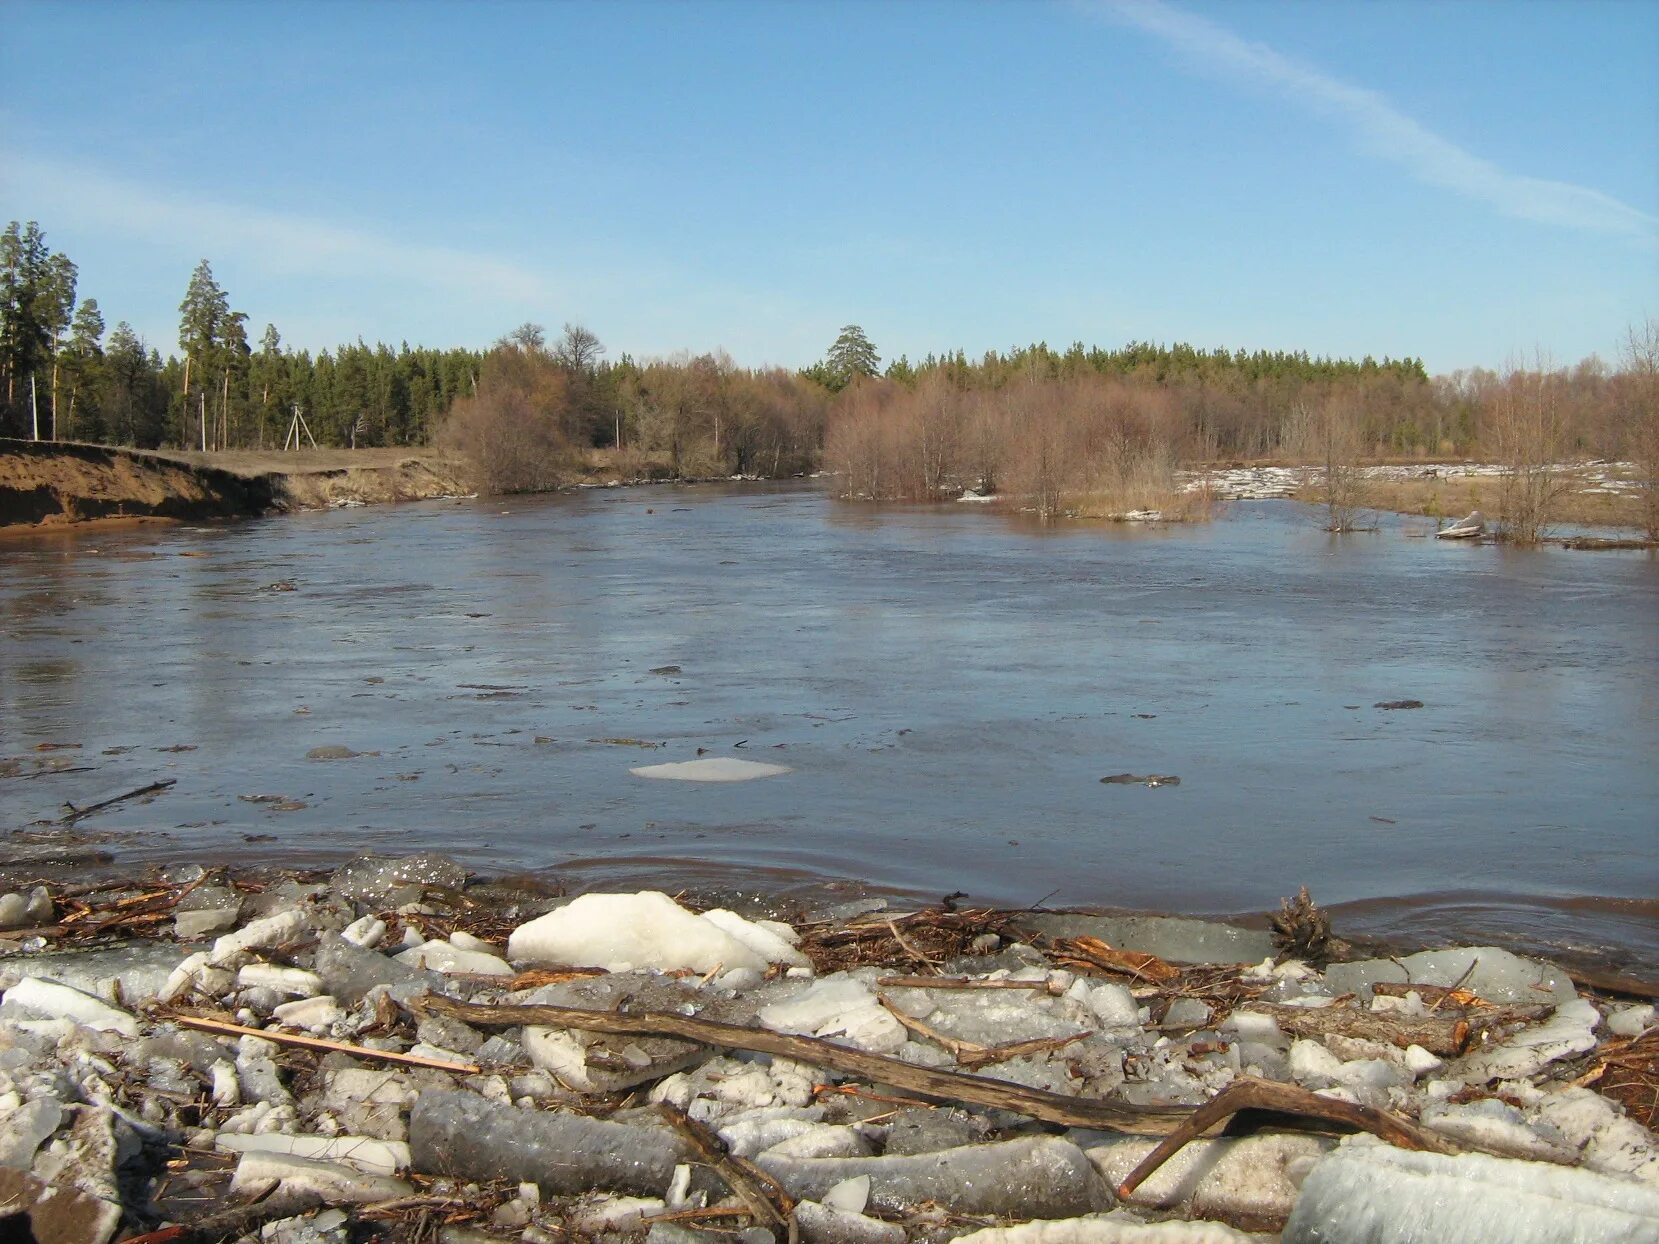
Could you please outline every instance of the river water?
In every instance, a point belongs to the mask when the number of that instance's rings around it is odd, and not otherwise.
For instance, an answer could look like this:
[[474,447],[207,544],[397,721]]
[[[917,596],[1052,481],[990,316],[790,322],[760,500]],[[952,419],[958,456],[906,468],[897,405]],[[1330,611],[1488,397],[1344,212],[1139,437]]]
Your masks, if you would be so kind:
[[[1212,524],[1163,530],[1086,526],[1047,531],[965,507],[878,509],[845,506],[804,485],[600,490],[528,499],[420,503],[211,525],[73,531],[0,542],[0,757],[84,771],[0,778],[0,830],[168,777],[177,785],[86,819],[119,860],[335,861],[361,850],[442,849],[485,871],[537,871],[579,886],[638,884],[935,896],[960,889],[979,902],[1230,912],[1263,911],[1303,884],[1358,929],[1407,937],[1492,937],[1645,969],[1659,963],[1659,563],[1648,553],[1524,552],[1411,539],[1412,520],[1387,520],[1379,533],[1327,537],[1312,512],[1292,502],[1234,503]],[[700,753],[791,765],[787,775],[722,786],[644,780],[629,768],[696,757]],[[1178,786],[1102,785],[1103,775],[1177,774]],[[308,759],[322,746],[365,753],[349,759]]]

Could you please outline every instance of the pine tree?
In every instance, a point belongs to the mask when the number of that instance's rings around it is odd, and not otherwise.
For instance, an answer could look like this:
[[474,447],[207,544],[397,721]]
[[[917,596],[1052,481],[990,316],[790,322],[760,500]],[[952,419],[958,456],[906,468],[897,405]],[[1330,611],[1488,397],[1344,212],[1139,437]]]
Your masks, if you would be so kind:
[[[102,343],[105,326],[97,301],[89,298],[82,301],[74,315],[70,339],[62,354],[68,398],[61,434],[69,439],[99,439],[102,435],[97,397],[104,354]],[[77,415],[77,403],[81,408]]]
[[[0,369],[4,374],[4,404],[6,413],[14,416],[13,422],[39,432],[33,417],[35,379],[52,354],[52,332],[49,326],[50,299],[47,294],[52,282],[51,255],[37,221],[23,225],[13,220],[0,235]],[[15,418],[27,411],[30,417]]]
[[844,327],[826,356],[825,364],[832,379],[832,389],[839,390],[859,377],[873,377],[879,374],[880,359],[876,350],[860,326],[853,324]]
[[194,368],[198,392],[196,406],[201,449],[207,450],[208,427],[205,387],[210,382],[211,366],[222,343],[230,313],[227,295],[214,278],[209,261],[204,258],[193,272],[180,308],[179,344],[185,355],[183,388],[184,406],[183,416],[184,426],[189,427],[192,416],[191,383]]

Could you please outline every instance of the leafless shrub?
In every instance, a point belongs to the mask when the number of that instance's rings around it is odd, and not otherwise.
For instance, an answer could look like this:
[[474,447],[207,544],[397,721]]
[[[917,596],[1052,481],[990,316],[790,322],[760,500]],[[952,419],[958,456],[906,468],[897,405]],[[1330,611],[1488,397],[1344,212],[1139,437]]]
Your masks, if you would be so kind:
[[506,343],[490,355],[481,372],[477,395],[456,401],[436,436],[438,446],[459,451],[473,463],[482,490],[492,493],[536,492],[555,488],[571,475],[577,462],[567,424],[571,416],[566,373],[540,350]]
[[1537,544],[1545,537],[1562,499],[1572,488],[1571,474],[1563,469],[1562,459],[1568,448],[1559,392],[1560,381],[1540,358],[1533,370],[1512,369],[1493,393],[1485,413],[1485,433],[1503,470],[1499,490],[1498,518],[1503,539],[1516,544]]
[[1648,319],[1640,326],[1630,328],[1624,352],[1626,401],[1629,417],[1629,438],[1627,452],[1636,465],[1641,501],[1640,516],[1645,535],[1651,540],[1659,540],[1659,321]]

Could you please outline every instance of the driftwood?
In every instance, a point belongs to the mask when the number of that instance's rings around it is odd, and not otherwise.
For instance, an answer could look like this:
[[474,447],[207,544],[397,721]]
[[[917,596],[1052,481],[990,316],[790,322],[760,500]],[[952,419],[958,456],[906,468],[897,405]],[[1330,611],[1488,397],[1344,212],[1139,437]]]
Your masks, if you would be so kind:
[[747,1159],[731,1154],[721,1140],[709,1128],[668,1103],[658,1103],[657,1110],[719,1176],[744,1205],[756,1223],[772,1231],[775,1239],[781,1233],[790,1244],[797,1244],[798,1229],[794,1216],[795,1202],[777,1180]]
[[1180,1107],[1133,1106],[1067,1096],[988,1077],[911,1065],[899,1060],[810,1037],[782,1034],[663,1012],[611,1012],[549,1006],[492,1006],[461,1003],[434,994],[409,1002],[411,1009],[443,1014],[480,1027],[552,1026],[619,1035],[651,1035],[675,1037],[712,1047],[764,1053],[856,1076],[930,1097],[1007,1110],[1061,1126],[1097,1128],[1141,1135],[1165,1135],[1180,1124],[1190,1112]]
[[164,779],[79,809],[73,803],[66,803],[62,806],[69,810],[59,819],[59,824],[67,825],[72,824],[94,813],[119,803],[132,799],[164,791],[176,784],[177,779]]
[[1252,1078],[1241,1078],[1196,1110],[1174,1130],[1116,1187],[1116,1195],[1123,1201],[1186,1144],[1240,1111],[1257,1110],[1316,1119],[1370,1133],[1398,1147],[1447,1154],[1459,1152],[1458,1146],[1386,1111],[1325,1097],[1297,1086]]
[[970,1070],[1024,1056],[1052,1052],[1090,1036],[1092,1032],[1084,1031],[1065,1036],[1030,1039],[990,1046],[953,1037],[934,1028],[905,1012],[884,995],[877,993],[877,999],[906,1029],[933,1042],[949,1052],[963,1068]]
[[1055,961],[1069,966],[1101,970],[1159,984],[1165,984],[1180,977],[1180,970],[1151,954],[1117,948],[1093,936],[1051,939],[1051,956]]
[[1252,1078],[1239,1079],[1201,1108],[1139,1107],[1075,1098],[985,1077],[920,1067],[814,1038],[786,1035],[667,1013],[624,1013],[545,1006],[464,1004],[435,994],[411,1001],[411,1009],[433,1011],[481,1027],[547,1025],[619,1035],[673,1036],[714,1047],[755,1051],[857,1075],[941,1099],[1013,1111],[1050,1123],[1166,1137],[1117,1189],[1123,1199],[1182,1147],[1243,1110],[1265,1111],[1323,1122],[1335,1129],[1365,1131],[1399,1147],[1455,1154],[1461,1147],[1387,1111],[1324,1097],[1301,1088]]
[[903,975],[878,977],[876,984],[882,987],[971,990],[1008,989],[1039,991],[1057,994],[1065,991],[1055,989],[1049,980],[1021,980],[962,977],[938,977]]
[[224,1021],[185,1015],[173,1015],[173,1020],[181,1026],[224,1035],[251,1036],[277,1043],[312,1049],[349,1054],[358,1057],[463,1074],[478,1074],[481,1069],[476,1064],[461,1063],[375,1049],[347,1043],[272,1030],[254,1028]]
[[1328,962],[1331,957],[1346,950],[1346,944],[1333,936],[1329,914],[1312,901],[1307,887],[1302,886],[1294,899],[1282,898],[1280,911],[1268,917],[1274,945],[1282,956],[1302,959],[1317,963]]
[[1404,998],[1408,993],[1416,992],[1424,1003],[1430,1004],[1431,1012],[1445,1006],[1488,1009],[1494,1005],[1479,997],[1465,988],[1389,981],[1372,981],[1370,987],[1373,994]]
[[1285,1033],[1302,1037],[1335,1035],[1379,1041],[1403,1048],[1415,1044],[1442,1058],[1461,1056],[1482,1033],[1543,1019],[1554,1010],[1553,1006],[1524,1006],[1484,1009],[1465,1016],[1410,1016],[1395,1012],[1377,1012],[1339,1005],[1317,1008],[1296,1007],[1253,1002],[1243,1009],[1271,1016]]

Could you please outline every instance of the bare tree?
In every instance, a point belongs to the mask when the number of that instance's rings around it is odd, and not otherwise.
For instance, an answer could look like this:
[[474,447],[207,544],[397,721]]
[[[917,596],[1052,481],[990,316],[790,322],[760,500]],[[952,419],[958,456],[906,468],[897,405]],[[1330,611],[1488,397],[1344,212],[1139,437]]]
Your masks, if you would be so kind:
[[1538,357],[1532,370],[1513,368],[1494,392],[1487,414],[1489,438],[1502,472],[1499,485],[1498,516],[1503,538],[1515,544],[1537,544],[1544,538],[1563,496],[1570,490],[1572,481],[1561,460],[1566,450],[1566,436],[1560,400],[1558,377],[1551,372],[1546,359]]
[[1651,319],[1629,329],[1624,354],[1630,432],[1629,455],[1637,465],[1637,480],[1641,496],[1641,521],[1646,536],[1651,540],[1659,540],[1659,322]]
[[545,350],[545,331],[542,325],[526,321],[506,335],[498,344],[504,346],[513,346],[528,353],[539,353]]
[[578,323],[565,323],[559,342],[553,347],[553,356],[559,364],[574,373],[588,373],[594,369],[605,352],[605,348],[595,333]]
[[1325,530],[1334,533],[1351,532],[1361,528],[1368,508],[1368,485],[1361,463],[1365,447],[1357,408],[1350,394],[1332,393],[1325,398],[1320,413],[1320,419],[1324,458],[1324,470],[1321,491],[1326,510]]

